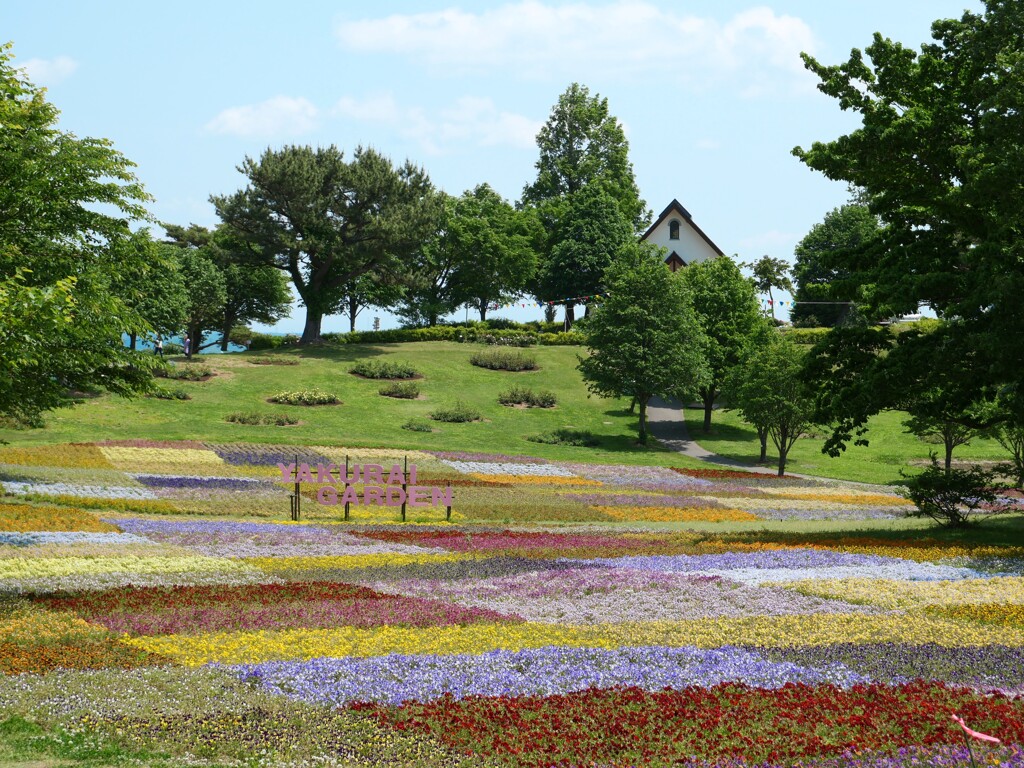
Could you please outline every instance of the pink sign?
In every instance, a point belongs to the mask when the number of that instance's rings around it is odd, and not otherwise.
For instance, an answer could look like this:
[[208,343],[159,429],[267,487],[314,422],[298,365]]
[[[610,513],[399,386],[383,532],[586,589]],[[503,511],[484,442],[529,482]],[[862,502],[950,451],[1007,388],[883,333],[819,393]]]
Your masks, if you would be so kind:
[[[405,504],[412,507],[443,506],[450,507],[452,503],[452,487],[418,486],[416,465],[409,465],[407,477],[400,465],[394,463],[386,473],[384,467],[374,464],[352,465],[346,473],[345,467],[335,464],[318,464],[311,467],[308,463],[293,464],[278,463],[278,467],[281,472],[282,482],[293,483],[299,482],[324,483],[317,491],[317,500],[320,504],[331,506],[348,503],[357,506],[401,506]],[[362,492],[357,492],[356,485],[362,485]]]

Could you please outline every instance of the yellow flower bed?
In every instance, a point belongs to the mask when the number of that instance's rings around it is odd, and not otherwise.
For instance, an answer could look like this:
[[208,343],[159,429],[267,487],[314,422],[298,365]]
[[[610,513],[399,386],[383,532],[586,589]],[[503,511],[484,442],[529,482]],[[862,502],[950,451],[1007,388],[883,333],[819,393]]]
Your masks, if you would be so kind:
[[714,522],[731,521],[753,521],[762,519],[752,513],[737,509],[660,507],[638,506],[634,507],[594,506],[592,508],[608,515],[617,520],[659,522],[698,521]]
[[329,569],[343,569],[451,562],[460,560],[477,559],[481,556],[475,553],[439,553],[435,554],[383,554],[295,557],[269,557],[249,558],[239,561],[256,567],[268,573]]
[[126,556],[117,557],[79,558],[68,559],[62,558],[38,559],[0,560],[0,580],[99,574],[128,572],[142,574],[176,573],[208,571],[225,572],[247,572],[252,570],[239,561],[195,555],[183,557],[151,556]]
[[832,546],[826,547],[818,545],[814,548],[862,554],[870,554],[912,560],[919,562],[934,562],[946,559],[968,557],[1024,557],[1024,547],[1004,547],[982,546],[971,548],[956,546],[913,547],[887,546]]
[[934,608],[929,608],[929,613],[950,619],[971,621],[1013,627],[1024,630],[1024,604],[977,604],[975,605],[964,605]]
[[108,460],[121,469],[132,471],[145,467],[157,465],[168,465],[179,471],[196,465],[215,466],[224,466],[224,461],[212,450],[190,448],[186,449],[168,448],[145,448],[114,446],[102,446],[101,450]]
[[597,486],[604,485],[601,481],[578,477],[552,476],[497,474],[493,475],[478,473],[470,473],[470,476],[476,479],[491,483],[517,484],[528,485],[553,485],[576,486]]
[[111,464],[98,446],[87,444],[62,444],[62,445],[27,447],[12,447],[0,448],[0,463],[12,464],[24,466],[56,466],[72,468],[103,469],[113,468]]
[[27,532],[61,532],[72,531],[95,532],[116,532],[120,530],[113,525],[100,521],[96,516],[77,508],[64,508],[18,504],[8,504],[0,503],[0,531]]
[[[839,500],[824,498],[820,499],[806,498],[764,497],[730,497],[726,498],[707,495],[694,495],[695,498],[728,503],[731,507],[746,510],[763,510],[782,509],[805,510],[830,510],[849,509],[863,504],[846,502]],[[888,503],[882,504],[875,504],[874,508],[903,508],[897,503]]]
[[792,582],[778,585],[788,587],[803,594],[873,605],[891,609],[910,608],[931,605],[941,606],[986,604],[991,603],[1024,604],[1024,577],[996,577],[987,579],[969,579],[953,581],[916,581],[856,578],[852,579],[827,579]]
[[776,488],[764,487],[763,491],[773,497],[794,500],[809,500],[841,504],[872,506],[913,505],[910,501],[902,497],[893,495],[868,492],[861,492],[847,489],[841,490],[806,490],[791,488]]
[[109,633],[104,627],[93,625],[71,614],[27,609],[17,611],[0,619],[0,643],[13,643],[21,645],[36,645],[54,642],[65,642],[77,640],[93,639],[105,636]]
[[399,653],[439,654],[482,653],[498,649],[513,650],[551,646],[610,648],[647,645],[717,647],[726,644],[789,646],[815,646],[836,643],[933,642],[950,647],[989,644],[1021,645],[1024,641],[1024,631],[1011,628],[963,625],[942,619],[919,615],[874,616],[817,614],[802,616],[705,619],[677,622],[660,622],[575,626],[534,623],[519,625],[475,625],[423,628],[398,627],[311,629],[127,638],[122,642],[162,655],[191,667],[213,662],[232,664],[324,657],[368,657]]

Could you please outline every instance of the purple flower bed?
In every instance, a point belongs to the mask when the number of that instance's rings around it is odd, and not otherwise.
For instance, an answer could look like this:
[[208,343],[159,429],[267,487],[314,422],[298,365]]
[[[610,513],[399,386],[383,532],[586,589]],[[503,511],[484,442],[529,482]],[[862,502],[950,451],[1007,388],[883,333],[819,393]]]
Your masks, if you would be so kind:
[[777,688],[791,682],[853,684],[862,679],[844,668],[810,669],[787,662],[773,662],[746,650],[727,646],[717,649],[634,647],[611,650],[584,648],[547,647],[517,651],[498,650],[477,655],[393,655],[371,658],[323,658],[302,662],[272,662],[234,667],[242,680],[257,682],[277,693],[311,703],[338,706],[358,700],[394,704],[412,700],[429,701],[449,693],[457,699],[472,695],[491,696],[556,695],[595,687],[634,686],[653,691],[692,686],[709,687],[725,681],[741,681],[758,687]]
[[595,558],[581,563],[624,568],[635,568],[643,571],[682,572],[702,572],[714,570],[822,568],[857,566],[876,566],[903,563],[901,559],[881,556],[812,549],[791,549],[751,552],[730,552],[704,555],[632,556],[617,558]]
[[550,464],[548,460],[540,458],[486,453],[454,451],[425,451],[429,454],[443,460],[478,462],[518,463],[533,464]]
[[599,481],[606,485],[653,491],[705,490],[713,487],[714,483],[708,480],[681,475],[665,467],[581,464],[562,462],[561,466],[584,478]]
[[275,466],[280,463],[290,464],[296,462],[312,465],[332,463],[330,459],[309,448],[301,446],[292,447],[251,444],[225,444],[205,443],[204,447],[215,452],[224,462],[230,465]]
[[787,520],[791,519],[808,520],[851,520],[874,519],[899,519],[906,516],[902,513],[891,510],[872,509],[867,507],[851,507],[844,509],[831,509],[827,508],[811,509],[796,509],[767,505],[763,507],[745,507],[744,509],[765,519],[774,520]]
[[271,481],[253,478],[212,477],[194,476],[134,474],[136,480],[146,486],[156,488],[176,488],[210,490],[238,490],[245,491],[278,490],[277,486]]
[[624,494],[609,494],[589,493],[585,494],[563,493],[564,498],[592,506],[639,506],[685,508],[706,508],[713,509],[724,508],[725,504],[713,499],[688,496],[641,494],[634,495]]

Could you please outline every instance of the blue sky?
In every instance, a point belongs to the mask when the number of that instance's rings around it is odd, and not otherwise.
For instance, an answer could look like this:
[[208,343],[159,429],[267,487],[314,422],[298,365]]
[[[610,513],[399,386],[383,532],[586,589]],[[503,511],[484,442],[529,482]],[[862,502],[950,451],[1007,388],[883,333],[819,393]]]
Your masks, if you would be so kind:
[[[348,152],[360,143],[424,166],[436,185],[455,195],[486,181],[512,202],[535,176],[535,134],[566,87],[575,80],[609,99],[610,110],[626,127],[634,170],[642,195],[656,215],[675,197],[723,250],[746,261],[767,254],[792,260],[794,246],[824,214],[847,199],[846,187],[805,169],[789,152],[793,147],[836,137],[858,126],[856,119],[819,92],[798,57],[803,50],[832,65],[869,44],[875,31],[916,48],[929,39],[931,21],[983,9],[977,0],[774,0],[770,3],[645,0],[609,2],[386,2],[371,4],[315,2],[127,2],[34,0],[0,6],[0,40],[13,41],[16,60],[62,112],[61,127],[80,136],[104,136],[137,165],[137,174],[155,200],[150,209],[158,221],[213,226],[217,220],[208,196],[233,192],[244,185],[236,167],[244,157],[287,144],[335,145]],[[275,330],[301,331],[303,311],[298,309]],[[357,327],[368,328],[375,314],[392,324],[387,314],[367,309]],[[539,309],[499,312],[522,320],[539,317]],[[325,321],[324,331],[343,329],[338,319]]]

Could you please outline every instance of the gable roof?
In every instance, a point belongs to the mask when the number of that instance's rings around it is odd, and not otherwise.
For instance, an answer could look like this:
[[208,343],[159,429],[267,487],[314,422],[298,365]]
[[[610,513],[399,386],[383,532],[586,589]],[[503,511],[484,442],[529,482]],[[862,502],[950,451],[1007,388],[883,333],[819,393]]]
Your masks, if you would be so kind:
[[641,237],[641,241],[646,240],[651,233],[673,212],[681,216],[688,225],[720,256],[725,256],[724,252],[693,222],[691,214],[674,198],[671,203],[666,207],[653,223]]

